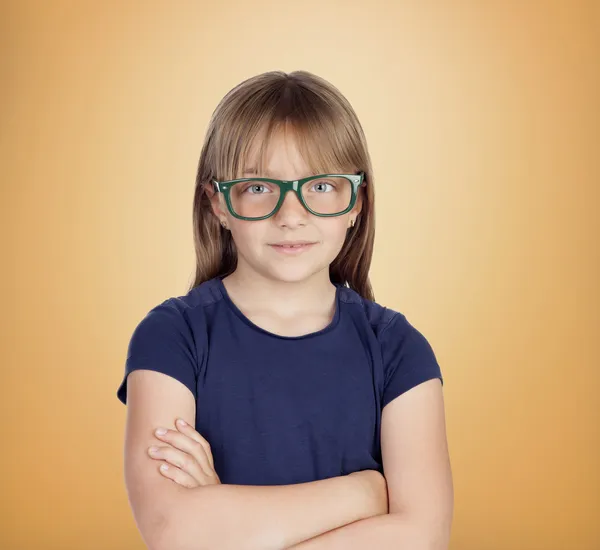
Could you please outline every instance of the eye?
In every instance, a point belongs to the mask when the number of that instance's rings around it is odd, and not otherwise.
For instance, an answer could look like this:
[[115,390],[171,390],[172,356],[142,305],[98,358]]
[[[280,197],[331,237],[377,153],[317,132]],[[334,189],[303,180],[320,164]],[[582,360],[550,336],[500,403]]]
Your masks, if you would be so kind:
[[326,193],[336,189],[333,183],[327,180],[319,180],[311,184],[311,191],[314,191],[318,193]]
[[242,192],[252,194],[262,194],[269,193],[270,189],[266,186],[262,184],[258,183],[251,183],[244,188]]

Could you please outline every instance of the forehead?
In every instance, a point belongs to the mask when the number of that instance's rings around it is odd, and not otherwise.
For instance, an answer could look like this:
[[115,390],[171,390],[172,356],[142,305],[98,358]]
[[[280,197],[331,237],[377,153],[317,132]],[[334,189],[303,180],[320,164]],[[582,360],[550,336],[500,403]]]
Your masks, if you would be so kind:
[[264,136],[255,139],[241,168],[246,173],[262,174],[275,177],[287,177],[286,174],[295,174],[298,178],[302,174],[310,175],[311,170],[310,162],[302,153],[298,136],[293,132],[275,131],[267,140]]
[[237,167],[238,177],[243,177],[249,174],[250,170],[256,175],[281,179],[295,179],[317,174],[346,172],[351,168],[339,162],[339,155],[332,151],[330,143],[322,143],[318,137],[305,129],[288,124],[283,124],[276,126],[267,126],[257,133],[249,145],[242,153]]

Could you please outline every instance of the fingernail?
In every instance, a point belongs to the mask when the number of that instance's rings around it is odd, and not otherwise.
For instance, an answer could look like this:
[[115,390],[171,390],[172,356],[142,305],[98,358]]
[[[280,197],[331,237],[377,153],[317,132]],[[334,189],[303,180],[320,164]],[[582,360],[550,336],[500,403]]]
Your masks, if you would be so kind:
[[163,428],[159,428],[154,432],[158,435],[162,435],[166,434],[167,430]]
[[180,426],[186,426],[186,422],[182,419],[178,419],[177,421]]
[[164,471],[168,470],[168,468],[169,468],[167,464],[162,464],[160,467],[160,469]]
[[157,452],[158,451],[158,447],[154,446],[152,446],[148,449],[149,451],[149,453],[153,454]]

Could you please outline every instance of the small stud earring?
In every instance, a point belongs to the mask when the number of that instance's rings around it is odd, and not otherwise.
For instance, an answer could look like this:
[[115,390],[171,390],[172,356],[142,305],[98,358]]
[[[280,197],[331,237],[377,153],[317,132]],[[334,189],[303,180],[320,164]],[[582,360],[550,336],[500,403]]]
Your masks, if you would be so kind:
[[354,223],[355,223],[354,219],[351,219],[350,222],[350,228],[353,228],[354,227]]
[[227,225],[225,221],[222,221],[220,222],[222,227],[226,229],[227,229]]

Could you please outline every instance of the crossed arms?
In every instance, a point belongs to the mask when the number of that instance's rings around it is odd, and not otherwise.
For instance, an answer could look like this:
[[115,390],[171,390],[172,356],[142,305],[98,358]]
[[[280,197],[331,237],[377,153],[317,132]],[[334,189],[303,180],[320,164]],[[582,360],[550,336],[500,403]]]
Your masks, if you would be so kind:
[[129,374],[127,418],[125,438],[125,482],[135,522],[149,550],[297,550],[385,548],[403,550],[448,550],[453,506],[453,488],[447,449],[441,385],[438,380],[427,381],[393,400],[383,409],[381,434],[385,479],[378,472],[370,471],[294,485],[266,486],[246,486],[215,483],[187,488],[160,474],[158,467],[162,461],[153,460],[146,451],[151,444],[164,444],[152,432],[160,425],[175,431],[174,418],[181,417],[194,426],[195,402],[189,390],[177,380],[161,373],[141,370]]

